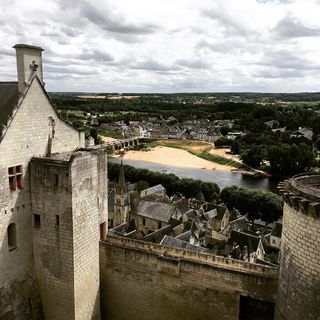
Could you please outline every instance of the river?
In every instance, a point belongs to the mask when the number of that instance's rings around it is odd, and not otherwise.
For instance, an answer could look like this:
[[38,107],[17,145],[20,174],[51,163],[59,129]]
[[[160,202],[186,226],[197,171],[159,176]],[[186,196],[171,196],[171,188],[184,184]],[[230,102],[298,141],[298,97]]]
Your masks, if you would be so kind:
[[[134,160],[123,160],[124,165],[130,165],[137,168],[142,168],[147,169],[158,172],[167,173],[167,174],[172,173],[181,178],[188,178],[197,179],[208,182],[213,182],[217,184],[221,189],[227,186],[236,185],[240,187],[249,188],[255,188],[259,189],[263,191],[271,191],[277,193],[277,185],[279,181],[267,177],[257,178],[246,176],[244,176],[240,173],[219,170],[197,169],[191,168],[177,167]],[[120,162],[118,158],[109,158],[109,161],[112,162],[118,163]]]

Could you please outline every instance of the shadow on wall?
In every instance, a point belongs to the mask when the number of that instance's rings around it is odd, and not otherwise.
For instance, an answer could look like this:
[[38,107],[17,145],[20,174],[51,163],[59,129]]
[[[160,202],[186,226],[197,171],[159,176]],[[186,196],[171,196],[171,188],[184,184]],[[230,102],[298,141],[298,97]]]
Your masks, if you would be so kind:
[[5,169],[9,172],[1,172],[2,179],[1,183],[2,203],[7,204],[15,200],[15,204],[11,207],[7,207],[3,208],[4,214],[1,218],[4,223],[1,247],[0,248],[0,259],[1,263],[0,270],[0,277],[4,285],[0,290],[0,299],[1,303],[0,312],[0,319],[16,319],[20,318],[31,319],[43,319],[43,316],[39,292],[33,269],[32,240],[32,215],[29,182],[27,178],[29,175],[28,168],[23,176],[21,166]]

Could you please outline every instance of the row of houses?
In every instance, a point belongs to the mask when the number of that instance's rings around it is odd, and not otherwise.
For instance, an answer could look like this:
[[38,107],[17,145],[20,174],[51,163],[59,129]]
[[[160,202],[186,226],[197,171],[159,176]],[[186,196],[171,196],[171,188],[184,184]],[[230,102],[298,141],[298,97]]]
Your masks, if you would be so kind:
[[170,117],[165,120],[160,120],[155,117],[149,117],[147,121],[130,121],[129,125],[121,121],[110,124],[102,124],[103,128],[111,130],[121,130],[124,134],[124,136],[137,136],[143,138],[157,139],[192,140],[212,142],[222,137],[220,129],[225,128],[232,129],[234,122],[233,120],[221,120],[209,121],[208,119],[194,120],[190,120],[179,123],[176,118]]

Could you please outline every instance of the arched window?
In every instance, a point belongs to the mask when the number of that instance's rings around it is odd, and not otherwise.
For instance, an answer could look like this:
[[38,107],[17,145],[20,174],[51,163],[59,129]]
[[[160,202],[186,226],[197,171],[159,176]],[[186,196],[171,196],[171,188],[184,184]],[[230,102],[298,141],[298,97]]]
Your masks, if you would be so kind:
[[17,245],[16,227],[16,224],[12,223],[8,226],[7,231],[8,241],[8,245],[9,251],[16,249]]

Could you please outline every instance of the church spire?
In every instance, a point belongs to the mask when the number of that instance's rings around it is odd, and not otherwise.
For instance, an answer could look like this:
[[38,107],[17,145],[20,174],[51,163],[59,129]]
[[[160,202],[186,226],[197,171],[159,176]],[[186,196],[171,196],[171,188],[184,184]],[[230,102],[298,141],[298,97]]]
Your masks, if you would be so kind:
[[125,180],[123,164],[122,158],[121,161],[119,175],[117,187],[118,192],[121,192],[123,189],[123,191],[127,191],[127,186]]

